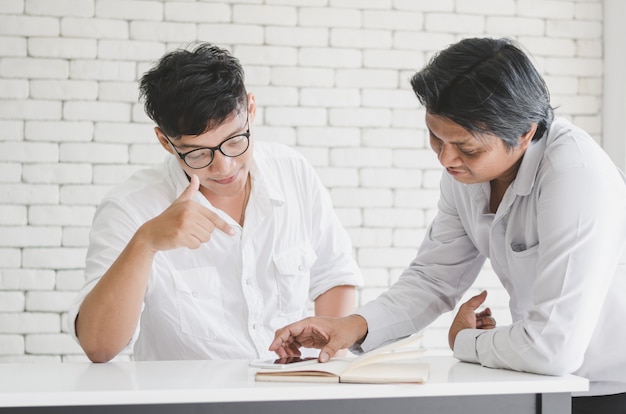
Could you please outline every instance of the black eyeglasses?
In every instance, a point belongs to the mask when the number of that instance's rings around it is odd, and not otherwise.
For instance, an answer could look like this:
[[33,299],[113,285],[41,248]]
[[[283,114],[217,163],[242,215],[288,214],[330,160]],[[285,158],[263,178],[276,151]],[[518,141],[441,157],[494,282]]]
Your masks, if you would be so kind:
[[164,135],[174,150],[187,166],[194,169],[200,169],[209,166],[213,161],[215,151],[219,150],[224,156],[231,157],[236,157],[241,155],[248,149],[250,133],[249,126],[249,113],[246,120],[247,129],[245,133],[239,134],[228,138],[215,147],[204,147],[195,149],[185,153],[180,153],[166,134]]

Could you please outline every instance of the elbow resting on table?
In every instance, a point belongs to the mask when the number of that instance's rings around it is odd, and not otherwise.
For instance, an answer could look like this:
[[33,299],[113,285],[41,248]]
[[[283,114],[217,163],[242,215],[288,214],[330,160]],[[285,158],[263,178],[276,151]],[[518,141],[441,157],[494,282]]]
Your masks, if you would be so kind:
[[107,353],[103,352],[90,352],[86,350],[85,351],[85,352],[89,360],[94,363],[104,363],[108,362],[113,359],[116,355],[116,354]]
[[97,334],[99,332],[89,332],[78,328],[78,318],[77,316],[75,327],[77,337],[79,344],[90,361],[96,363],[102,363],[110,361],[114,358],[122,351],[123,347],[111,343],[110,335]]
[[570,374],[576,371],[582,365],[583,355],[579,356],[569,352],[560,351],[562,352],[551,352],[547,354],[544,353],[537,358],[533,358],[533,362],[527,364],[525,371],[543,375],[560,376]]
[[104,363],[109,361],[116,357],[121,350],[119,349],[113,349],[114,347],[102,344],[102,342],[96,339],[88,340],[82,340],[79,337],[79,342],[83,350],[90,361],[96,363]]

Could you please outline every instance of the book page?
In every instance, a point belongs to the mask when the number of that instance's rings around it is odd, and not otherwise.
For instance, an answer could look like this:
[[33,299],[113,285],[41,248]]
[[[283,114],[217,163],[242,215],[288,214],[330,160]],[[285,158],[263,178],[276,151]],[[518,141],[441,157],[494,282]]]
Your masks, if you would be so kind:
[[352,361],[349,369],[353,369],[357,367],[371,363],[382,361],[392,361],[394,360],[416,358],[423,355],[424,351],[423,349],[416,349],[415,346],[423,336],[420,334],[415,334],[408,337],[386,345],[363,354]]
[[402,361],[389,361],[370,363],[356,367],[356,368],[351,367],[342,374],[340,378],[340,382],[351,383],[423,383],[427,380],[429,372],[429,364],[416,362],[415,360],[406,360]]
[[347,368],[354,359],[336,358],[324,363],[319,363],[302,366],[287,367],[280,370],[268,369],[264,369],[257,371],[257,375],[287,376],[308,375],[327,375],[339,377],[342,372]]
[[319,373],[321,375],[312,375],[316,373],[308,373],[308,375],[299,375],[300,373],[293,372],[290,376],[289,373],[285,374],[281,372],[274,372],[270,374],[260,373],[255,375],[255,381],[264,382],[294,382],[317,383],[339,383],[339,377],[334,375]]

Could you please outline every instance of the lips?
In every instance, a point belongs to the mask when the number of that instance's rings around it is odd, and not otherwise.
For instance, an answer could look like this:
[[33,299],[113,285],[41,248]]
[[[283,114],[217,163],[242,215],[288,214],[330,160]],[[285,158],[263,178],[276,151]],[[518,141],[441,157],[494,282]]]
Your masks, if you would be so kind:
[[229,184],[235,181],[237,177],[237,174],[234,175],[223,179],[213,179],[216,183],[224,185]]
[[457,169],[446,168],[446,170],[449,174],[454,176],[459,175],[464,173],[465,171]]

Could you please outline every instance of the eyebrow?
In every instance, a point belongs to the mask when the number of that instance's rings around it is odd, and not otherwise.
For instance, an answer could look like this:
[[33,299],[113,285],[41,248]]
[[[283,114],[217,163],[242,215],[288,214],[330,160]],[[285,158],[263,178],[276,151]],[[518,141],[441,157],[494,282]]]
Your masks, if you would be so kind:
[[[452,144],[460,147],[461,146],[467,145],[470,144],[469,140],[464,140],[466,141],[457,141],[449,142],[447,143]],[[441,141],[442,141],[440,137],[439,137],[431,131],[433,130],[428,129],[429,133],[435,138]]]
[[[227,137],[220,141],[220,144],[225,141],[236,136],[241,135],[245,133],[245,130],[242,129],[247,125],[247,121],[243,127],[239,128],[227,136]],[[193,149],[208,148],[205,146],[193,144],[183,144],[181,145],[176,145],[177,148],[182,150],[189,149]],[[241,131],[243,132],[236,132],[238,131],[242,130]]]

